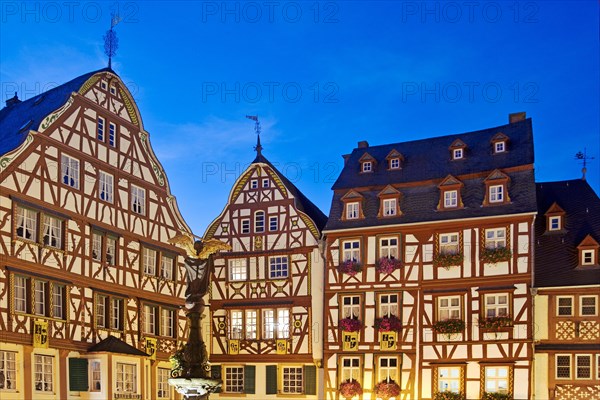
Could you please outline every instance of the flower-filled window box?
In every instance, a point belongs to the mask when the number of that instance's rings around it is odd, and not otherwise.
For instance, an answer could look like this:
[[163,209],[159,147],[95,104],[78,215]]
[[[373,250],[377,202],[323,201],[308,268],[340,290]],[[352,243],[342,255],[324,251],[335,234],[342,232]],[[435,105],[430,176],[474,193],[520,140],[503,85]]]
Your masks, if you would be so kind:
[[436,392],[435,396],[434,396],[433,400],[465,400],[465,395],[462,393],[457,393],[448,391],[445,391],[441,392]]
[[444,254],[440,253],[435,256],[433,260],[434,267],[442,267],[448,269],[452,266],[457,266],[463,263],[464,255],[461,253],[456,253],[454,254],[450,253]]
[[339,392],[341,396],[347,399],[350,399],[355,396],[361,395],[363,394],[363,390],[359,382],[354,379],[348,379],[342,383],[339,388]]
[[391,398],[396,397],[400,395],[401,389],[397,383],[390,379],[391,380],[385,380],[376,384],[374,389],[375,395],[376,393],[377,398],[381,398],[383,400],[388,400]]
[[514,322],[512,317],[508,316],[498,316],[494,317],[480,318],[479,321],[479,327],[483,329],[493,330],[495,331],[507,327],[512,327]]
[[483,400],[512,400],[513,396],[512,395],[508,393],[490,392],[484,392],[482,399]]
[[509,261],[512,255],[512,253],[510,249],[506,247],[500,247],[496,248],[486,248],[482,250],[480,256],[480,260],[485,263],[490,263],[495,264],[499,262]]
[[445,334],[450,334],[461,333],[465,328],[465,322],[460,319],[447,319],[438,321],[433,324],[433,329],[436,333]]
[[385,274],[389,274],[401,267],[401,261],[395,258],[381,257],[376,262],[376,270],[380,273]]
[[382,332],[389,332],[393,331],[398,332],[402,329],[402,324],[399,318],[394,315],[389,315],[391,316],[386,316],[382,318],[375,319],[375,328]]
[[362,265],[357,261],[351,260],[347,260],[343,262],[341,262],[338,266],[338,271],[339,271],[344,274],[349,274],[347,275],[353,276],[362,271]]
[[342,331],[349,332],[357,332],[361,330],[363,325],[361,321],[357,319],[353,318],[344,318],[339,321],[338,326]]

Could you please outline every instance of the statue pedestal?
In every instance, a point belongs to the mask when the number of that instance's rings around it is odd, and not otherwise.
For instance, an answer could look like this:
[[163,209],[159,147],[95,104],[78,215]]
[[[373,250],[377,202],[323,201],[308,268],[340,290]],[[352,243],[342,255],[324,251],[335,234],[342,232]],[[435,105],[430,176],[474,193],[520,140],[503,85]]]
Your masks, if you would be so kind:
[[221,381],[208,378],[172,378],[168,380],[169,385],[174,386],[176,391],[184,396],[187,400],[203,400],[208,399],[208,394],[213,393],[221,387]]

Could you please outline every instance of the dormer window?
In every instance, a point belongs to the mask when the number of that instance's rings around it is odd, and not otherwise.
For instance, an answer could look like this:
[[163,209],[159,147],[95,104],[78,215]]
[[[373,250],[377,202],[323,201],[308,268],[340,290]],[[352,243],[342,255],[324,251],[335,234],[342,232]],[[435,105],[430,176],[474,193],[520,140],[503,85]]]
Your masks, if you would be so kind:
[[404,160],[404,158],[402,154],[394,149],[393,150],[389,152],[386,158],[388,165],[388,170],[397,170],[402,168],[402,164]]
[[582,265],[594,265],[595,263],[595,250],[582,250]]
[[359,159],[360,165],[360,172],[363,173],[370,173],[374,171],[375,167],[376,160],[369,154],[368,153],[364,153],[362,157]]
[[598,243],[591,235],[587,235],[584,240],[580,243],[578,247],[579,257],[579,267],[598,267],[599,264],[598,259],[598,254],[600,247]]
[[458,203],[458,191],[456,190],[449,190],[444,192],[444,208],[450,208],[457,207]]
[[450,146],[451,155],[451,159],[454,160],[459,160],[464,158],[467,145],[461,140],[460,139],[456,139]]
[[372,172],[372,162],[368,161],[362,163],[362,172]]
[[359,217],[359,203],[357,202],[351,202],[346,204],[346,219],[358,219]]
[[507,136],[500,132],[501,133],[498,133],[492,137],[491,141],[493,148],[493,153],[496,154],[503,153],[507,151],[507,146],[509,138]]
[[500,203],[504,201],[504,186],[502,185],[494,185],[489,187],[489,199],[490,203]]
[[546,232],[555,232],[564,230],[564,222],[565,212],[555,201],[545,213],[546,219]]
[[463,157],[463,149],[454,149],[453,152],[453,159],[455,160],[464,158]]
[[353,190],[351,190],[342,197],[341,200],[343,204],[342,220],[355,220],[359,219],[364,218],[362,207],[363,196],[359,193]]
[[486,188],[485,197],[483,203],[484,206],[504,204],[509,203],[510,199],[508,193],[508,184],[510,180],[508,176],[499,170],[494,170],[484,181]]
[[505,142],[497,142],[496,144],[495,142],[495,147],[494,149],[495,153],[501,153],[505,151]]
[[448,175],[440,184],[438,187],[440,190],[440,198],[437,209],[441,211],[446,210],[458,209],[463,207],[460,191],[464,184],[456,178],[450,175]]
[[380,206],[379,210],[378,217],[392,217],[396,216],[401,215],[400,208],[400,199],[401,193],[391,185],[389,185],[381,191],[378,195],[380,202]]
[[553,231],[560,230],[562,225],[561,222],[561,218],[560,216],[556,216],[554,217],[550,217],[549,220],[549,225],[548,230]]

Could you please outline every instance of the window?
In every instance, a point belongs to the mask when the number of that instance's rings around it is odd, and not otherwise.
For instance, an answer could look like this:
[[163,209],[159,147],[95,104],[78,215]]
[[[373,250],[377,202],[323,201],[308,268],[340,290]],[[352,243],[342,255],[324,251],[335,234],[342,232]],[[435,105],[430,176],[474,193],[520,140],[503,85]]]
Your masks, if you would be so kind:
[[571,379],[571,355],[555,355],[555,367],[556,379]]
[[289,274],[288,257],[286,256],[278,256],[274,257],[269,257],[269,275],[270,279],[276,279],[287,278]]
[[244,367],[231,367],[227,366],[224,367],[225,371],[224,388],[224,392],[233,393],[243,393],[244,389]]
[[598,296],[580,296],[579,301],[580,299],[580,316],[597,316],[597,302]]
[[64,319],[65,317],[64,309],[65,303],[65,286],[53,283],[51,286],[52,288],[52,308],[53,306],[52,316],[55,318]]
[[150,304],[145,304],[143,311],[144,322],[143,325],[145,334],[156,335],[160,335],[168,337],[174,337],[174,331],[175,313],[173,309],[158,306]]
[[96,310],[96,328],[100,328],[116,330],[123,330],[123,321],[124,299],[102,294],[97,294],[95,300],[96,298],[95,312]]
[[289,309],[266,309],[262,311],[263,323],[263,339],[285,339],[289,338]]
[[167,308],[161,308],[161,312],[160,325],[161,328],[160,333],[162,336],[169,337],[175,337],[175,310]]
[[102,80],[104,81],[101,81],[101,88],[105,90],[106,90],[107,86],[107,85],[106,81]]
[[399,169],[400,167],[400,159],[398,158],[393,158],[389,160],[389,168],[392,169]]
[[29,313],[41,316],[61,319],[65,319],[66,295],[65,286],[44,280],[19,275],[15,275],[13,288],[14,294],[14,311],[20,313]]
[[458,205],[458,191],[456,190],[446,190],[448,191],[444,191],[444,208],[450,208],[457,207]]
[[349,296],[342,296],[342,312],[341,314],[343,318],[347,318],[358,319],[360,315],[361,309],[361,300],[359,295],[351,295]]
[[591,355],[576,355],[576,379],[592,379],[591,368]]
[[116,265],[116,251],[117,239],[114,237],[108,234],[96,231],[92,232],[92,259],[96,261],[104,262],[109,265]]
[[304,390],[303,367],[290,367],[284,366],[282,369],[282,389],[283,393],[296,394],[302,394]]
[[164,398],[168,399],[171,398],[170,393],[170,388],[168,382],[169,377],[170,379],[170,369],[166,368],[157,368],[157,398]]
[[437,315],[437,321],[452,319],[461,319],[461,301],[460,296],[449,296],[447,297],[439,297],[437,302],[438,306]]
[[245,338],[248,340],[257,340],[257,310],[245,310]]
[[34,314],[44,316],[46,312],[46,304],[47,286],[47,282],[36,280],[34,280]]
[[273,339],[274,337],[276,323],[275,318],[274,310],[263,310],[263,338],[268,339]]
[[244,234],[249,234],[250,232],[250,220],[248,219],[242,219],[241,222],[241,233]]
[[358,219],[359,217],[359,203],[357,202],[351,202],[346,204],[346,219]]
[[16,233],[17,237],[35,242],[37,239],[36,231],[37,233],[37,212],[17,205],[17,225]]
[[163,255],[161,258],[161,262],[160,277],[167,280],[173,280],[173,276],[174,268],[173,270],[174,262],[174,258],[169,256]]
[[438,388],[437,388],[439,392],[449,391],[455,393],[459,393],[461,390],[461,367],[438,367]]
[[28,278],[21,276],[16,275],[14,278],[14,308],[15,312],[19,312],[26,313],[27,311],[27,288]]
[[502,185],[493,185],[489,187],[489,200],[492,203],[504,202],[504,186]]
[[557,297],[557,316],[572,316],[573,314],[573,297]]
[[47,246],[58,248],[62,248],[62,221],[58,218],[47,215],[43,215],[43,244]]
[[379,257],[386,257],[392,259],[398,259],[398,239],[394,237],[390,238],[380,238]]
[[260,233],[264,232],[265,217],[265,213],[262,211],[257,211],[255,214],[255,231],[256,233]]
[[114,147],[116,142],[116,125],[113,123],[109,123],[109,132],[108,141],[110,146]]
[[386,216],[393,216],[397,214],[397,200],[395,199],[384,199],[383,202],[383,215]]
[[74,188],[79,190],[79,160],[73,158],[69,156],[63,154],[61,158],[62,183],[66,185]]
[[143,250],[143,270],[145,275],[156,276],[157,251],[153,249],[145,248]]
[[104,118],[100,117],[98,117],[97,122],[97,139],[101,141],[104,141],[105,127],[105,122]]
[[444,255],[451,254],[459,254],[459,233],[452,233],[450,234],[440,234],[439,236],[440,254]]
[[50,356],[35,354],[34,357],[34,386],[36,391],[41,392],[53,392],[53,377],[54,361],[54,357]]
[[494,145],[494,149],[495,153],[500,153],[505,151],[505,142],[501,141],[502,142],[496,142]]
[[362,163],[362,172],[372,172],[372,162],[368,161],[366,161]]
[[485,377],[484,388],[485,392],[492,393],[508,393],[509,367],[503,366],[491,366],[489,367],[485,367]]
[[252,179],[250,185],[251,189],[257,189],[258,187],[258,180],[254,179]]
[[230,339],[242,339],[243,327],[243,312],[239,310],[234,310],[230,312]]
[[361,374],[361,363],[359,357],[342,357],[341,367],[341,382],[348,380],[354,379],[360,382]]
[[146,334],[157,335],[157,320],[158,316],[157,311],[157,307],[152,305],[144,305],[144,314],[143,312],[144,320],[144,333]]
[[399,384],[400,382],[398,378],[399,377],[398,370],[398,357],[380,357],[378,361],[378,368],[377,375],[378,377],[377,382],[381,382],[385,381],[388,382],[393,381]]
[[146,193],[145,189],[139,187],[132,184],[131,189],[131,209],[133,212],[141,215],[145,215],[146,205]]
[[114,95],[116,94],[116,87],[113,85],[111,85],[110,89],[110,93]]
[[116,386],[115,388],[117,393],[137,393],[137,382],[136,365],[134,364],[121,363],[117,362],[116,365]]
[[550,231],[559,230],[561,229],[561,217],[559,216],[552,216],[554,217],[549,217],[549,229]]
[[111,203],[113,203],[113,176],[100,170],[99,175],[99,198],[104,201]]
[[277,231],[278,229],[278,217],[276,216],[272,216],[270,217],[269,218],[269,231]]
[[281,339],[285,339],[289,338],[289,326],[290,322],[289,311],[288,309],[277,309],[277,338]]
[[594,265],[595,263],[595,250],[582,250],[582,265]]
[[506,228],[497,228],[493,229],[485,229],[485,249],[495,249],[502,248],[506,247]]
[[101,391],[101,362],[98,360],[89,360],[89,366],[90,374],[89,372],[90,384],[90,391],[95,392]]
[[346,241],[342,242],[343,248],[342,261],[351,261],[360,262],[360,240],[352,240],[350,241]]
[[463,149],[461,148],[457,149],[454,149],[453,152],[453,159],[457,160],[458,159],[462,159],[463,157]]
[[245,281],[247,278],[247,272],[246,259],[230,259],[228,263],[229,263],[229,281]]
[[262,184],[263,188],[268,188],[270,186],[270,182],[268,178],[266,178],[262,180]]
[[379,296],[379,316],[380,318],[393,315],[394,316],[399,317],[398,308],[398,294],[383,294]]
[[0,351],[0,390],[16,390],[17,386],[16,377],[16,353],[8,351]]
[[490,318],[509,315],[508,294],[486,294],[484,297],[485,301],[484,310],[484,314],[486,318]]

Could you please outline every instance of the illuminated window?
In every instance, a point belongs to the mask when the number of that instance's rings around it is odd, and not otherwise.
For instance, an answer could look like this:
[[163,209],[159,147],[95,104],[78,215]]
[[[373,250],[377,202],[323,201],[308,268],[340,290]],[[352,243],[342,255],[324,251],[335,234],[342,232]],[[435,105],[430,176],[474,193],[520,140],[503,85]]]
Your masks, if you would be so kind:
[[53,392],[53,383],[54,361],[54,357],[50,356],[35,354],[34,357],[34,386],[36,392],[46,392],[50,393]]
[[229,267],[229,281],[245,281],[247,278],[247,270],[246,259],[230,259],[228,263]]
[[282,369],[282,392],[292,394],[302,394],[304,390],[303,367],[293,367],[283,366]]
[[170,379],[170,369],[166,368],[157,368],[157,397],[163,399],[171,399],[170,391],[170,387],[168,383],[168,379]]
[[14,390],[17,388],[16,373],[16,353],[9,351],[0,351],[0,390]]
[[137,380],[136,365],[134,364],[121,363],[117,362],[116,365],[116,384],[115,388],[117,393],[137,393]]
[[231,393],[243,393],[244,389],[244,367],[235,367],[225,366],[224,383],[224,392]]
[[461,319],[461,301],[460,296],[448,296],[446,297],[439,297],[437,303],[438,307],[437,312],[437,321],[452,319]]
[[377,382],[388,382],[393,381],[399,384],[398,373],[399,365],[397,357],[380,357],[378,361],[378,369],[377,374],[378,378]]
[[485,367],[485,380],[484,384],[486,392],[491,393],[508,393],[509,367],[503,366],[494,366],[492,367]]
[[444,255],[451,254],[459,254],[459,233],[451,233],[449,234],[440,234],[439,237],[440,254]]
[[101,381],[102,381],[101,376],[101,364],[100,360],[89,360],[89,370],[90,388],[89,386],[91,392],[97,392],[101,391],[101,386],[102,388]]
[[438,391],[441,392],[447,391],[455,393],[459,393],[461,388],[461,367],[438,367]]
[[355,380],[360,382],[361,378],[361,361],[359,357],[342,357],[341,368],[341,382],[344,382],[348,380]]
[[492,229],[485,229],[485,245],[486,249],[495,249],[502,248],[506,247],[506,228],[496,228]]

